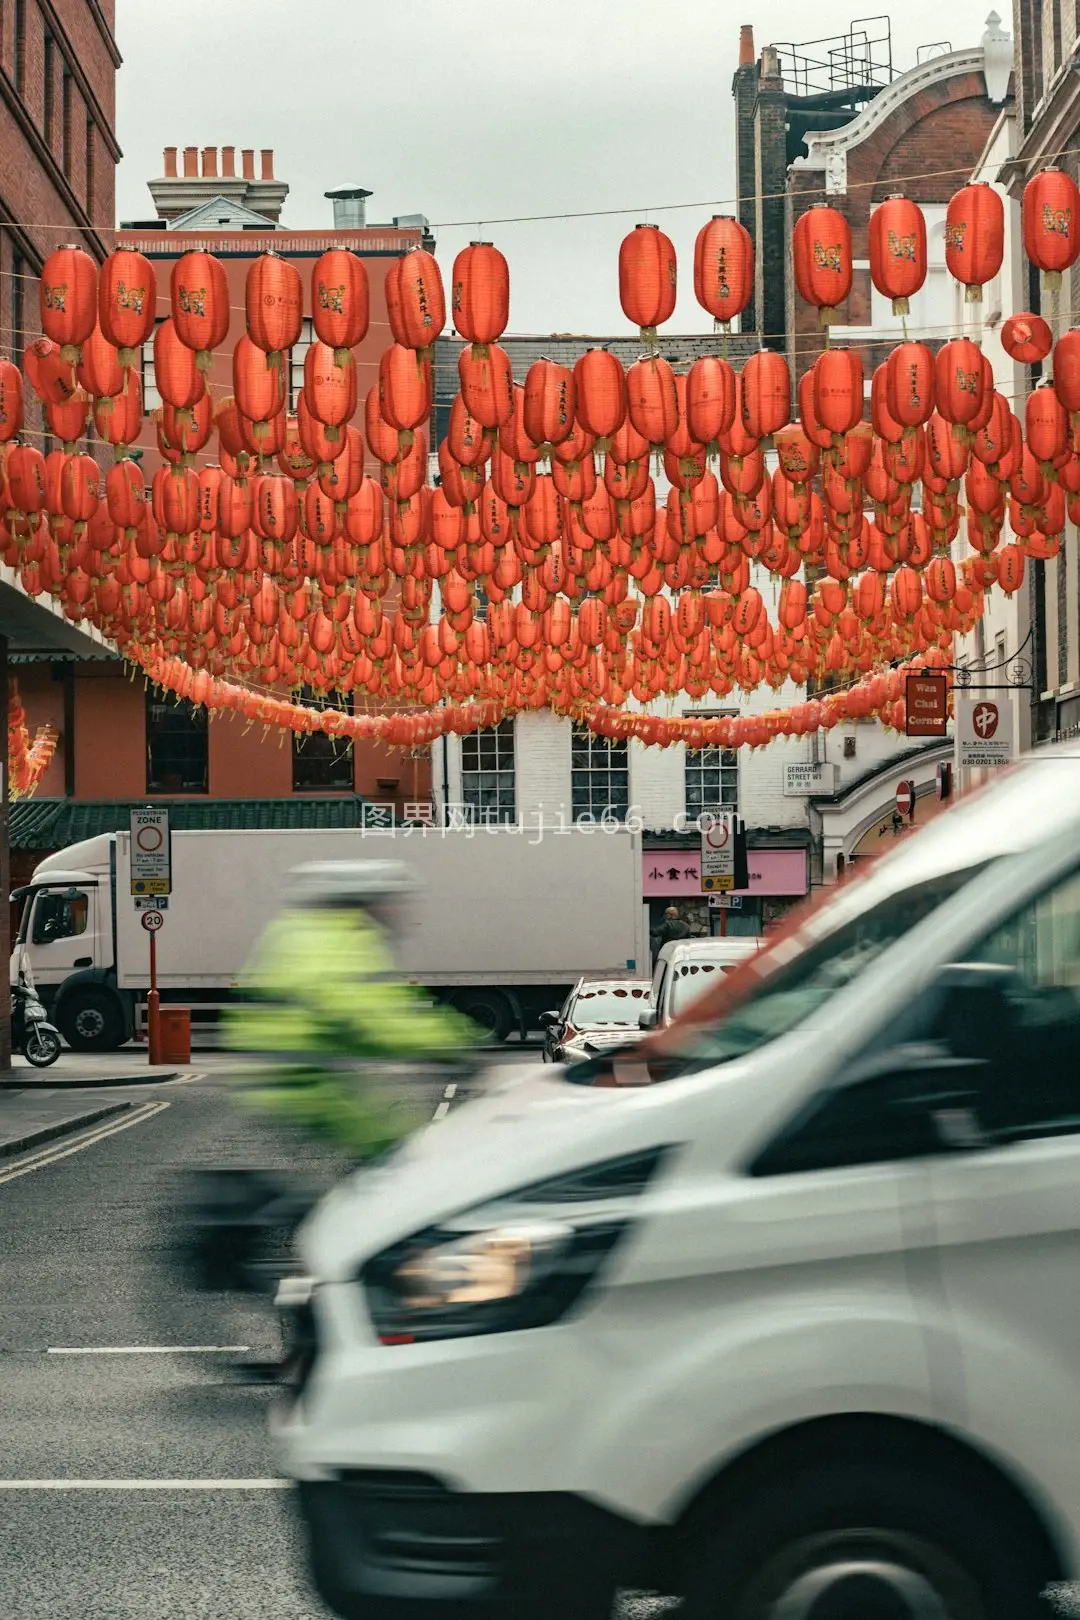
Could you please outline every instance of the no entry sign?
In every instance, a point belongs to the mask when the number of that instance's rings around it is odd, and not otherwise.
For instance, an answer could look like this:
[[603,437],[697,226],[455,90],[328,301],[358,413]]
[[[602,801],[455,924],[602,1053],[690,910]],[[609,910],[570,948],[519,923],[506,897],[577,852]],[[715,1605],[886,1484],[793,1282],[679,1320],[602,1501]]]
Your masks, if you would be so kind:
[[908,816],[913,812],[915,801],[915,793],[914,784],[910,781],[905,781],[898,784],[896,791],[896,809],[901,815]]

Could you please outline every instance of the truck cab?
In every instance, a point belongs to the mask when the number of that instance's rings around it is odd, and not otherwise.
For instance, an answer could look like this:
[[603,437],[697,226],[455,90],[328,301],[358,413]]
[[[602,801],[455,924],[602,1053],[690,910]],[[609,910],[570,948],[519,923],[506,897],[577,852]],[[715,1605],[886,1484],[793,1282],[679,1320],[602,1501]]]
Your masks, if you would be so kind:
[[12,895],[21,905],[19,925],[10,965],[10,980],[33,983],[68,1044],[78,1051],[109,1051],[129,1039],[133,1031],[133,999],[116,989],[115,936],[110,858],[114,840],[104,836],[72,847],[40,863],[30,884]]

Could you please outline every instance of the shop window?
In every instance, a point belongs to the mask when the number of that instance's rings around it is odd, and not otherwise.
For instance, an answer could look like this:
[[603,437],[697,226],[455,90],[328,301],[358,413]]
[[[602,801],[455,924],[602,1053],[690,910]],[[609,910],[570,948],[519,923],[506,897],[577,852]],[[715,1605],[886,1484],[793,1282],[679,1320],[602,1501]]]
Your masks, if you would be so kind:
[[696,818],[705,810],[723,810],[736,814],[738,807],[738,755],[736,750],[718,747],[708,747],[697,751],[686,750],[685,759],[685,810],[688,818]]
[[[294,792],[354,791],[354,746],[352,741],[334,737],[320,731],[311,733],[292,733],[292,783]],[[351,695],[344,693],[318,694],[306,686],[301,692],[301,701],[323,709],[333,708],[345,713],[352,713]]]
[[627,740],[600,737],[583,727],[575,727],[572,734],[572,809],[574,818],[587,814],[610,820],[625,820],[629,807],[629,757]]
[[508,719],[491,728],[483,728],[461,738],[461,797],[469,820],[484,824],[513,822],[516,814],[515,731],[513,720]]
[[208,711],[151,685],[147,693],[146,725],[147,741],[147,793],[206,793],[208,789]]

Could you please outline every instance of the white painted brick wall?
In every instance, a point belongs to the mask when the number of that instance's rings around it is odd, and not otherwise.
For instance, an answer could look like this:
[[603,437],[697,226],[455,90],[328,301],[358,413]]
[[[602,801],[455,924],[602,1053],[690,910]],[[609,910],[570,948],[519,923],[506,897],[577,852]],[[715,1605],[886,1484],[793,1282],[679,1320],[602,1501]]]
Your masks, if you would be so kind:
[[517,812],[532,821],[539,815],[555,823],[563,814],[568,822],[571,818],[571,723],[545,710],[519,714],[516,720],[515,749]]

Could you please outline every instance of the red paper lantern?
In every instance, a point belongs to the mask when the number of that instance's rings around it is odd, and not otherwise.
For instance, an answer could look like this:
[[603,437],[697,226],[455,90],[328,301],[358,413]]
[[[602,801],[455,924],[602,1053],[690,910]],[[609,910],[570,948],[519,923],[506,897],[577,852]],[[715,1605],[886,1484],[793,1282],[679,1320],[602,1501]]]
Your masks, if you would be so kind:
[[853,278],[851,236],[847,220],[835,209],[819,204],[801,215],[795,226],[793,242],[793,261],[796,286],[802,298],[819,309],[819,322],[823,327],[836,321],[837,308],[849,295]]
[[42,331],[49,339],[60,347],[62,360],[70,364],[78,362],[80,348],[93,332],[97,317],[98,270],[95,261],[79,247],[64,246],[50,254],[42,267],[39,292]]
[[494,344],[506,328],[509,316],[509,270],[503,254],[490,243],[474,242],[461,251],[455,259],[452,276],[452,312],[456,331],[474,345]]
[[575,426],[576,392],[573,374],[570,369],[546,359],[539,359],[530,367],[525,379],[523,412],[525,430],[536,445],[556,445],[567,439]]
[[738,220],[729,216],[715,216],[697,233],[694,256],[694,291],[698,302],[721,326],[727,326],[746,309],[754,292],[754,254],[752,237]]
[[386,279],[387,303],[391,329],[396,343],[417,350],[427,350],[443,332],[446,320],[445,296],[440,270],[434,257],[425,250],[416,248],[392,263]]
[[791,382],[787,362],[782,354],[770,350],[761,350],[751,355],[746,362],[741,375],[741,405],[744,430],[753,439],[767,438],[787,425],[791,418]]
[[890,355],[885,368],[885,399],[890,417],[905,428],[921,425],[928,421],[935,405],[935,357],[923,343],[905,342],[896,347]]
[[370,298],[367,272],[363,262],[355,253],[343,248],[332,248],[319,257],[312,269],[312,320],[316,338],[336,351],[352,348],[362,342],[368,331],[370,316]]
[[813,413],[822,430],[835,435],[847,434],[861,419],[863,408],[863,371],[859,352],[854,349],[830,349],[819,355],[811,373]]
[[983,407],[986,382],[982,351],[969,339],[961,338],[946,342],[938,352],[935,362],[935,390],[937,411],[944,420],[953,424],[966,425],[974,421]]
[[1062,170],[1050,166],[1032,177],[1025,185],[1022,206],[1022,220],[1024,247],[1029,259],[1046,275],[1048,289],[1060,287],[1062,272],[1072,266],[1080,253],[1080,191],[1071,177]]
[[221,345],[228,334],[231,316],[229,291],[224,266],[215,256],[204,251],[196,250],[183,254],[174,265],[171,274],[171,297],[172,319],[179,343],[195,352],[198,367],[202,372],[210,369],[213,349]]
[[918,204],[902,196],[890,196],[871,214],[869,232],[869,254],[871,278],[878,291],[892,301],[894,315],[907,315],[910,311],[910,299],[923,287],[927,272],[927,244],[925,218]]
[[1062,335],[1054,346],[1053,377],[1054,387],[1063,406],[1070,412],[1080,411],[1080,329],[1072,329]]
[[474,344],[463,348],[458,354],[458,369],[462,396],[469,413],[487,429],[501,429],[514,413],[515,391],[510,360],[506,351],[493,341],[485,345]]
[[573,376],[577,419],[586,430],[598,439],[608,439],[617,431],[626,416],[627,400],[625,373],[619,358],[606,349],[597,348],[586,351],[575,364]]
[[669,238],[656,225],[640,224],[621,242],[619,253],[619,290],[621,306],[628,320],[639,328],[643,341],[655,344],[656,328],[670,317],[674,310],[677,290],[677,272],[675,250]]
[[317,340],[311,344],[305,354],[303,396],[307,409],[326,428],[326,438],[332,442],[339,441],[341,426],[353,416],[357,408],[357,376],[355,360],[350,350],[345,350],[345,364],[337,364],[334,350]]
[[23,387],[22,376],[17,366],[12,361],[4,360],[0,362],[0,443],[8,443],[21,429],[23,422]]
[[993,280],[1001,268],[1004,251],[1004,206],[1000,195],[987,182],[975,182],[960,189],[950,200],[947,211],[945,232],[946,264],[954,278],[965,285],[967,302],[981,302],[983,285]]
[[301,278],[295,266],[268,250],[254,260],[248,268],[245,287],[245,301],[247,334],[253,343],[276,363],[280,365],[282,352],[292,348],[300,339],[303,323],[303,292]]
[[1001,331],[1001,343],[1009,357],[1023,364],[1037,364],[1048,355],[1053,345],[1053,337],[1049,325],[1040,315],[1021,313],[1010,316],[1004,321]]
[[181,342],[172,319],[168,318],[157,326],[154,337],[155,384],[162,398],[177,409],[189,409],[203,396],[206,386],[204,373],[197,364],[197,356],[190,346]]
[[669,363],[659,355],[650,355],[632,364],[627,373],[628,413],[630,423],[648,444],[659,445],[664,443],[678,424],[678,409],[673,370]]
[[379,363],[379,399],[380,413],[385,421],[402,432],[410,432],[426,421],[431,412],[430,366],[421,350],[395,343],[384,350]]
[[104,338],[117,348],[120,366],[127,370],[134,366],[141,346],[151,338],[155,325],[157,301],[156,275],[152,263],[142,254],[130,249],[118,249],[108,256],[101,267],[98,284],[98,323]]

